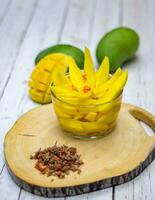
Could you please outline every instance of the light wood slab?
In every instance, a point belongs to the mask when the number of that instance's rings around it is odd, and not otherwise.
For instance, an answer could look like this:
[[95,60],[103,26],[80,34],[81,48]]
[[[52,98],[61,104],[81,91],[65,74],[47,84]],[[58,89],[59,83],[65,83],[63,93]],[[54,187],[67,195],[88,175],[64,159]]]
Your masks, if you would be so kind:
[[[87,140],[83,141],[74,139],[65,135],[61,129],[55,115],[51,104],[40,106],[28,112],[19,118],[15,124],[5,137],[4,146],[4,150],[6,161],[10,175],[17,184],[29,192],[43,196],[52,197],[69,196],[97,190],[124,183],[134,178],[144,170],[151,162],[155,156],[155,136],[148,136],[138,120],[142,120],[155,130],[155,117],[148,112],[138,107],[127,104],[122,104],[116,127],[110,134],[103,138],[90,141]],[[82,172],[79,176],[77,173],[72,173],[64,179],[61,180],[57,178],[51,183],[51,178],[40,174],[34,167],[35,161],[30,159],[29,157],[40,148],[45,148],[54,145],[57,140],[59,145],[65,144],[69,146],[73,146],[77,148],[82,157],[84,164],[82,167]]]

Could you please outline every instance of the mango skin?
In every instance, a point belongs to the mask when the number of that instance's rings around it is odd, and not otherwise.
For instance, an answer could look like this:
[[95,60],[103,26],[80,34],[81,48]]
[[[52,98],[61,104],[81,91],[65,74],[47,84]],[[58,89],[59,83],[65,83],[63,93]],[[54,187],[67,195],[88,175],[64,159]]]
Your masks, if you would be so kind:
[[133,29],[126,27],[118,27],[109,32],[105,35],[102,37],[97,46],[96,51],[96,56],[99,63],[101,63],[104,57],[106,56],[109,58],[110,62],[110,71],[111,73],[115,72],[117,68],[122,66],[123,63],[133,57],[137,50],[139,46],[140,40],[138,35]]
[[83,69],[84,63],[84,54],[82,50],[74,46],[66,44],[58,44],[60,45],[55,45],[45,49],[38,54],[35,59],[35,64],[37,64],[41,59],[50,54],[55,53],[62,53],[73,57],[76,63],[80,69]]

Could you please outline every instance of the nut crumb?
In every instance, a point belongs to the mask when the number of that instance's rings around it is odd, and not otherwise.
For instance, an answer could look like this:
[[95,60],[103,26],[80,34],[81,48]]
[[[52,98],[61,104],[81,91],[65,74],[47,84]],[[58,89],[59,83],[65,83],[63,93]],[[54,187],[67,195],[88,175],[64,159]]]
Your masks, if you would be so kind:
[[[80,159],[81,157],[82,156],[77,153],[77,149],[74,147],[69,147],[65,145],[59,146],[57,145],[57,141],[52,147],[49,147],[43,150],[41,150],[41,147],[36,153],[35,151],[34,157],[32,154],[30,157],[31,161],[32,159],[37,160],[37,161],[35,165],[35,168],[40,171],[40,173],[47,176],[47,177],[54,176],[58,177],[60,179],[64,179],[66,175],[70,175],[70,171],[75,172],[77,172],[77,174],[80,174],[81,172],[80,166],[84,164],[84,162]],[[54,180],[55,179],[51,179],[52,183]]]

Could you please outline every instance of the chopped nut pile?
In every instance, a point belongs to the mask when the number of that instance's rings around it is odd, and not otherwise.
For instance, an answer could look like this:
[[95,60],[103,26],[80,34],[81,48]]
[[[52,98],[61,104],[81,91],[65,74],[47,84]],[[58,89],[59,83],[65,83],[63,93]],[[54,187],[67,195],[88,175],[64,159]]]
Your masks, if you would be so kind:
[[33,157],[31,154],[30,159],[34,159],[37,160],[35,167],[37,169],[43,174],[47,175],[48,177],[51,176],[56,176],[61,179],[65,178],[65,176],[69,174],[70,170],[71,171],[75,172],[76,170],[79,175],[81,172],[80,166],[83,164],[84,164],[82,160],[80,160],[81,155],[77,154],[77,149],[73,147],[69,147],[65,145],[59,146],[57,146],[57,142],[54,146],[46,148],[47,149],[41,150],[41,147],[34,155]]

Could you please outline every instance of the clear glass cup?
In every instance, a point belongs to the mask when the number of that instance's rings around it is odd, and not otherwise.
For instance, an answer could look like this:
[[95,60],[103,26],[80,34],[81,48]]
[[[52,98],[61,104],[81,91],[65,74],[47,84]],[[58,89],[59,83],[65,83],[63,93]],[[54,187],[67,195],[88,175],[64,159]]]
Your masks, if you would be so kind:
[[63,101],[59,98],[51,91],[52,93],[52,100],[54,109],[59,122],[61,127],[65,132],[66,134],[79,139],[92,139],[101,137],[106,135],[112,131],[116,124],[117,118],[121,105],[122,97],[122,93],[117,97],[113,100],[106,103],[95,105],[82,105],[72,104]]

